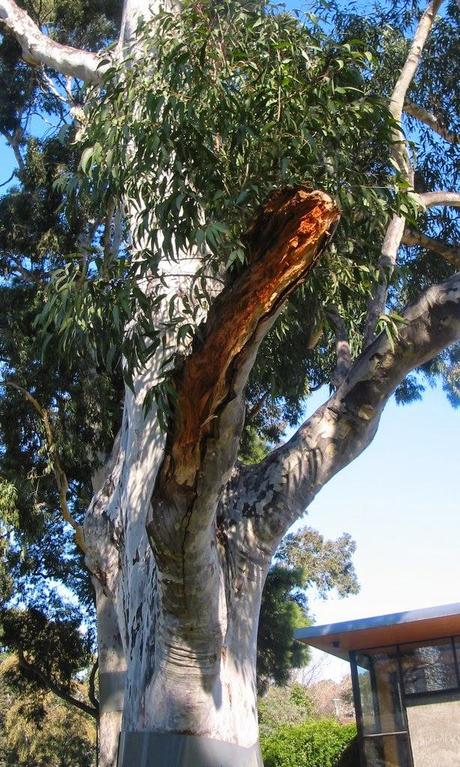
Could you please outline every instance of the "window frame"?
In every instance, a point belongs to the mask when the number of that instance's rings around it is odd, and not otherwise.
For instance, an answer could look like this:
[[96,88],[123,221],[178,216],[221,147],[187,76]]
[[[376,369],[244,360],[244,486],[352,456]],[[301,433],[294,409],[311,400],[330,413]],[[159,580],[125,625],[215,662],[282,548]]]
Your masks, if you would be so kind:
[[[410,693],[406,691],[402,663],[402,657],[404,653],[404,647],[410,646],[417,647],[417,642],[407,642],[363,648],[359,650],[349,651],[353,693],[356,715],[359,747],[360,767],[368,767],[364,750],[364,742],[369,739],[388,736],[399,737],[406,736],[411,767],[414,767],[410,735],[408,725],[406,701],[429,696],[434,698],[447,694],[460,691],[460,635],[449,635],[425,640],[418,646],[434,646],[438,643],[449,643],[452,649],[455,673],[457,683],[455,687],[444,688],[436,690]],[[386,732],[364,733],[364,725],[358,669],[357,656],[361,654],[389,650],[391,649],[395,652],[397,660],[403,719],[406,729],[398,731]],[[380,705],[374,689],[372,678],[373,670],[369,669],[372,687],[372,698],[374,702],[374,717],[379,730],[381,730]]]

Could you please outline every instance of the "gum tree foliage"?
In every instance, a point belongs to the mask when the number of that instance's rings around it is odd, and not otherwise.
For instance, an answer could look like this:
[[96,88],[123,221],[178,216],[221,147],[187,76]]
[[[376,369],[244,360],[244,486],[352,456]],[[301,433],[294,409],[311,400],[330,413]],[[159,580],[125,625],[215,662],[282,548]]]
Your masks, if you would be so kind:
[[[152,444],[165,444],[159,464],[167,472],[186,401],[180,384],[197,355],[206,349],[227,296],[255,274],[262,255],[253,244],[258,222],[272,210],[277,193],[321,188],[340,204],[342,215],[336,230],[311,272],[284,303],[255,356],[250,377],[203,420],[202,459],[232,401],[245,413],[245,430],[230,437],[251,465],[230,462],[217,474],[226,480],[216,491],[226,502],[210,514],[227,589],[228,627],[239,623],[233,599],[242,591],[230,557],[241,556],[244,589],[262,586],[268,567],[241,553],[249,527],[271,554],[281,533],[307,506],[324,483],[365,448],[376,432],[381,411],[393,391],[402,403],[421,396],[425,382],[440,381],[452,403],[458,404],[458,284],[452,276],[459,266],[458,239],[458,8],[455,2],[395,3],[359,14],[332,3],[300,18],[266,5],[187,3],[152,17],[142,3],[126,3],[119,44],[111,48],[121,21],[118,4],[43,3],[40,9],[23,4],[37,27],[30,27],[11,0],[0,0],[0,18],[5,24],[1,47],[1,130],[18,164],[0,202],[2,398],[0,402],[2,565],[0,575],[5,643],[65,695],[76,697],[75,674],[87,664],[92,639],[77,629],[83,618],[91,631],[93,593],[72,533],[82,545],[99,599],[112,606],[153,591],[142,580],[139,551],[145,551],[144,573],[153,573],[144,524],[172,491],[161,472],[144,510],[129,508],[131,524],[123,528],[110,488],[116,466],[106,462],[123,417],[129,433],[151,434]],[[139,667],[139,641],[146,659],[155,643],[145,598],[117,618],[125,642],[119,667],[129,666],[124,729],[136,732],[140,719],[136,690],[147,691],[147,677],[169,689],[158,667]],[[193,688],[193,710],[177,712],[167,695],[150,697],[141,729],[178,731],[158,705],[163,698],[188,732],[206,720],[210,737],[223,738],[202,684]],[[289,443],[266,456],[264,443],[276,445],[308,405],[307,394],[326,383],[332,394]],[[183,574],[171,573],[195,601],[174,618],[176,626],[201,612],[200,593],[182,547]],[[112,765],[120,724],[113,711],[109,726],[101,723],[101,764]],[[249,747],[256,738],[256,725],[244,713],[238,735],[225,729],[225,739]],[[160,541],[154,524],[149,530],[156,559],[169,573],[176,556]],[[107,540],[96,524],[99,542],[107,543],[105,561],[93,540],[95,509],[113,530]],[[37,138],[36,115],[48,115],[54,130]],[[251,709],[250,694],[234,675],[238,704]],[[266,493],[263,516],[251,511],[255,488]],[[115,441],[114,459],[130,467],[125,447]],[[193,274],[183,283],[184,258],[193,255]],[[276,500],[269,479],[278,471],[283,480]],[[217,647],[217,657],[231,659],[235,650],[229,644]],[[311,541],[305,541],[301,567],[311,564]],[[45,655],[39,638],[49,628],[51,653]],[[421,57],[410,48],[413,37],[422,36]],[[184,542],[195,517],[188,506]],[[142,430],[131,420],[139,408],[143,411]],[[221,628],[205,634],[220,642]],[[140,536],[128,561],[132,535]],[[155,375],[144,385],[144,375],[155,368]],[[85,536],[80,527],[89,506]],[[289,556],[289,540],[279,555]],[[330,588],[324,576],[317,588]]]

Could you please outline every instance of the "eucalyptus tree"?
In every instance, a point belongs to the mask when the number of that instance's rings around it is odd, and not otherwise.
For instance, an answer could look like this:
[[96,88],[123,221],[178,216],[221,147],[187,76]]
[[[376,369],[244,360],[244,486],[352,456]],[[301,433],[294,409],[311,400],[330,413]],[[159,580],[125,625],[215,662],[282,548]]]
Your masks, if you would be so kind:
[[[19,258],[13,248],[7,252],[10,273],[42,284],[35,327],[39,327],[48,358],[71,356],[70,388],[85,369],[90,379],[115,385],[121,369],[125,386],[121,427],[107,458],[107,422],[118,423],[111,410],[88,419],[87,440],[80,440],[84,465],[93,471],[94,494],[83,521],[69,499],[68,458],[59,451],[59,396],[40,404],[33,379],[26,388],[9,369],[6,385],[33,407],[44,428],[44,452],[64,519],[73,528],[96,592],[100,703],[100,764],[117,765],[260,765],[256,703],[256,637],[261,594],[273,554],[286,531],[328,481],[366,448],[376,433],[383,408],[395,391],[404,400],[421,394],[415,369],[440,378],[454,402],[458,392],[456,370],[460,329],[457,222],[451,211],[458,206],[458,58],[454,54],[458,6],[434,0],[428,6],[378,11],[364,19],[328,6],[329,19],[300,18],[257,4],[183,3],[160,8],[142,0],[125,0],[117,45],[97,52],[66,45],[55,19],[35,19],[11,0],[0,0],[0,18],[51,95],[75,121],[60,134],[75,159],[62,163],[54,190],[61,204],[56,222],[73,235],[62,244],[41,239],[42,259]],[[253,465],[236,460],[245,422],[279,437],[273,412],[280,408],[294,420],[302,393],[329,381],[331,397],[284,443]],[[21,163],[20,133],[9,131],[9,141]],[[50,275],[51,257],[62,245],[65,259]],[[88,403],[98,395],[90,383]]]

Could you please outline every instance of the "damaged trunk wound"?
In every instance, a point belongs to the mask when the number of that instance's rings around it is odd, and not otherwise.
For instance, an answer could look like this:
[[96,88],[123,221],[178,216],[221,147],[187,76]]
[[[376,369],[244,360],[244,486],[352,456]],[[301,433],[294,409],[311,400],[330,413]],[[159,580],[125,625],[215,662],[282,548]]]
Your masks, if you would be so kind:
[[157,488],[163,497],[173,497],[178,490],[182,496],[195,488],[205,452],[207,437],[214,436],[219,423],[219,416],[226,403],[233,395],[234,384],[251,348],[251,344],[261,323],[273,317],[293,290],[305,280],[324,249],[340,217],[338,205],[322,191],[312,191],[301,187],[275,191],[260,211],[247,234],[248,265],[236,279],[222,291],[211,308],[199,343],[185,363],[175,382],[177,395],[176,418],[169,438]]

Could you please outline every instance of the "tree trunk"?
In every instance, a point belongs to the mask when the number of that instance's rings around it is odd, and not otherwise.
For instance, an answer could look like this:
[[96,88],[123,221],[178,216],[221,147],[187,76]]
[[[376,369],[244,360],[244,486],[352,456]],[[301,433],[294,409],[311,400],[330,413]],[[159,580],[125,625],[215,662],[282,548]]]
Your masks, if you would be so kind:
[[[128,685],[142,693],[128,695],[125,704],[119,762],[119,767],[129,767],[134,764],[167,767],[184,767],[195,765],[202,767],[257,767],[262,764],[259,751],[256,694],[256,639],[261,595],[269,560],[265,554],[258,559],[255,551],[249,559],[234,539],[230,542],[226,533],[213,529],[208,541],[191,544],[184,558],[180,546],[161,551],[159,541],[154,542],[157,570],[154,589],[150,588],[150,614],[156,614],[155,631],[149,622],[138,627],[138,634],[142,639],[128,666]],[[179,543],[182,537],[176,533],[175,540]]]
[[112,600],[105,595],[99,583],[95,581],[96,597],[99,682],[98,758],[98,767],[112,767],[116,764],[122,716],[126,669],[126,663],[118,625],[116,610]]

